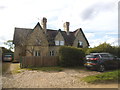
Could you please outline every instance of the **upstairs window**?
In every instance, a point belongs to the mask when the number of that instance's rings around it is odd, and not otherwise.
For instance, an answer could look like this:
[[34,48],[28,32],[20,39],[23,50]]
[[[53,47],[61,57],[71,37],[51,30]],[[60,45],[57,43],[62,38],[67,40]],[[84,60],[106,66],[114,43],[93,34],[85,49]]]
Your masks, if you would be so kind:
[[59,45],[59,41],[55,41],[55,45]]
[[63,46],[64,45],[64,41],[56,40],[55,43],[55,45],[59,46]]
[[83,48],[83,42],[82,41],[78,41],[78,46],[79,48]]
[[64,45],[64,41],[60,41],[60,44],[61,46]]

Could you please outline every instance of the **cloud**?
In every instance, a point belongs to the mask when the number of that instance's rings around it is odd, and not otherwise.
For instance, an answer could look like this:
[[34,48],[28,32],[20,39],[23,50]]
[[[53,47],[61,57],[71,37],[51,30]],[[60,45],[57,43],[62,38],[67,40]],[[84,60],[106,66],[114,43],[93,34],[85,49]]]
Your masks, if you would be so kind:
[[82,15],[81,15],[83,20],[91,19],[96,17],[98,14],[102,12],[102,13],[107,11],[111,11],[111,9],[115,6],[113,2],[107,3],[109,2],[105,3],[101,2],[102,3],[97,3],[85,9],[82,13]]
[[0,6],[0,10],[2,10],[6,8],[5,6]]
[[[92,46],[97,45],[97,43],[108,40],[107,39],[107,38],[102,39],[106,34],[112,31],[117,32],[117,22],[118,18],[117,9],[118,9],[116,5],[117,5],[116,0],[100,0],[102,1],[96,0],[90,0],[92,1],[86,0],[34,0],[36,1],[30,0],[1,0],[0,2],[0,6],[2,6],[0,12],[0,37],[1,35],[0,40],[4,40],[5,41],[11,39],[13,39],[14,29],[14,27],[29,28],[34,28],[37,22],[41,22],[42,17],[46,17],[48,19],[47,26],[50,29],[62,29],[63,31],[63,24],[65,21],[69,21],[70,23],[70,31],[73,31],[77,29],[78,28],[82,28],[88,40]],[[113,37],[114,38],[113,34],[111,37],[112,38]],[[3,10],[4,7],[8,7],[4,9]],[[5,39],[1,38],[4,37]]]

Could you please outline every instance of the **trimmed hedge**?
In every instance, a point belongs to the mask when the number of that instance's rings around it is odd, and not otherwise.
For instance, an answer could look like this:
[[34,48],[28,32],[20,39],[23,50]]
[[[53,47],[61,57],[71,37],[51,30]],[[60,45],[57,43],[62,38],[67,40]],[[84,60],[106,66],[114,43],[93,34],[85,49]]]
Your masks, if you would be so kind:
[[60,55],[60,63],[58,63],[62,66],[68,67],[71,66],[82,66],[84,61],[83,58],[84,60],[85,55],[84,51],[81,49],[73,47],[67,46],[61,46],[59,50],[59,55],[60,53],[59,57]]

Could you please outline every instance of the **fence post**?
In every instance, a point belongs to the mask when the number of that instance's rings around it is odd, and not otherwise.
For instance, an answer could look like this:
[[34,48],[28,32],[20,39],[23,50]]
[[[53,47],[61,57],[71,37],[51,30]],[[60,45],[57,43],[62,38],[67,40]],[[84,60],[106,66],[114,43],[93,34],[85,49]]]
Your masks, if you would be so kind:
[[21,58],[20,56],[20,68],[23,68],[22,56]]

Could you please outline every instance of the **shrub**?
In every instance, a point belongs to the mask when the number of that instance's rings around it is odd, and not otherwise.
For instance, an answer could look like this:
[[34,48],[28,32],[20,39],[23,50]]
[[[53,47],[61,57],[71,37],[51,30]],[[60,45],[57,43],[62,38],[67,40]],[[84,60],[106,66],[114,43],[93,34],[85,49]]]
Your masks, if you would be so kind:
[[108,43],[105,42],[96,47],[87,49],[85,53],[87,54],[92,53],[96,53],[107,52],[119,57],[120,57],[120,53],[117,53],[120,51],[120,47],[118,46],[112,46]]
[[85,54],[83,50],[81,49],[76,48],[74,47],[66,46],[62,46],[61,48],[60,46],[59,52],[60,56],[59,54],[60,58],[60,65],[63,66],[67,66],[65,67],[69,66],[67,67],[72,66],[77,66],[81,65],[82,67],[83,63],[83,59],[85,56]]

